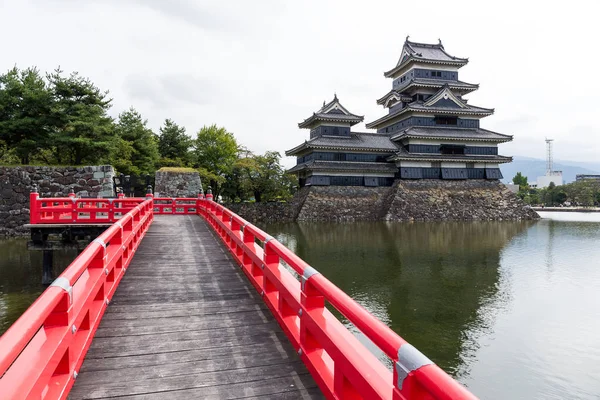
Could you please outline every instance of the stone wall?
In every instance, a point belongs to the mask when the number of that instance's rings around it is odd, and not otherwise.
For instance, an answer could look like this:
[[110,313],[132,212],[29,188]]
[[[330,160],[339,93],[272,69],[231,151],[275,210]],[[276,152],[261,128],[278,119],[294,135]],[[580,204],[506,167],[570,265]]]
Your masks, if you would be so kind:
[[498,181],[476,180],[449,181],[443,180],[397,180],[392,187],[326,186],[305,187],[288,203],[247,203],[227,205],[232,210],[251,222],[324,221],[372,221],[376,220],[401,221],[528,220],[540,218],[537,213],[527,206],[513,193]]
[[197,197],[198,193],[202,190],[201,180],[197,171],[191,171],[187,172],[179,171],[162,171],[158,170],[155,175],[155,186],[154,193],[155,197]]
[[487,220],[524,220],[539,219],[538,214],[522,202],[518,197],[499,181],[481,180],[462,180],[458,181],[438,180],[397,180],[394,185],[394,195],[389,207],[386,212],[384,219],[390,221],[412,221]]
[[115,173],[112,166],[62,167],[22,166],[18,167],[0,167],[0,235],[15,235],[29,233],[21,225],[29,223],[29,195],[36,184],[41,197],[60,197],[67,196],[72,187],[76,195],[82,197],[115,197],[112,179]]
[[266,203],[233,203],[225,204],[225,206],[251,223],[272,222],[291,222],[296,220],[310,191],[310,187],[304,187],[289,201],[284,203],[280,202]]
[[309,188],[308,194],[298,214],[297,220],[302,221],[356,221],[360,220],[364,221],[381,219],[392,188],[388,187],[339,186],[314,186]]
[[288,203],[284,203],[275,202],[271,203],[241,203],[223,204],[228,208],[248,221],[254,224],[264,222],[270,223],[273,222],[291,222],[295,220],[295,209]]

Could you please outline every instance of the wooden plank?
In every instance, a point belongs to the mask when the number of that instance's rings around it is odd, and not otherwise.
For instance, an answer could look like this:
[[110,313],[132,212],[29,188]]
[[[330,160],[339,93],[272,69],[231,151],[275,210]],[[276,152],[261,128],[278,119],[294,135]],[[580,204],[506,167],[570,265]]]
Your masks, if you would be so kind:
[[155,216],[155,221],[138,249],[104,316],[69,397],[73,399],[125,398],[130,399],[188,399],[192,398],[215,399],[260,398],[321,399],[321,393],[265,304],[203,220],[195,216]]

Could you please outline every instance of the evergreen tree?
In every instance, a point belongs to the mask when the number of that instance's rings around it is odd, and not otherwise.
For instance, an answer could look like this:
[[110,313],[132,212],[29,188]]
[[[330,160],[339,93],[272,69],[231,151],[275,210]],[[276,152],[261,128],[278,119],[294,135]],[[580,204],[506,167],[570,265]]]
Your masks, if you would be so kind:
[[57,163],[70,163],[75,165],[88,164],[97,164],[106,160],[114,148],[114,127],[112,118],[107,115],[112,99],[108,99],[108,92],[103,92],[87,78],[82,77],[76,72],[64,77],[58,68],[48,77],[53,97],[52,108],[50,113],[52,132],[50,139],[54,146],[54,153]]
[[130,109],[121,113],[118,118],[118,122],[116,126],[116,131],[118,139],[118,148],[113,157],[113,163],[119,172],[126,174],[150,174],[155,172],[159,158],[158,145],[154,133],[147,126],[147,121],[142,119],[142,115],[132,107]]
[[35,67],[20,71],[16,66],[6,73],[0,76],[0,147],[4,149],[2,157],[6,156],[9,151],[13,152],[23,165],[29,163],[31,159],[39,150],[48,144],[50,131],[49,120],[50,111],[53,102],[52,94],[43,78]]
[[192,145],[192,140],[185,132],[185,128],[179,126],[170,119],[166,119],[163,126],[160,129],[160,133],[158,137],[158,149],[161,159],[160,164],[166,166],[187,166],[190,162],[190,149]]

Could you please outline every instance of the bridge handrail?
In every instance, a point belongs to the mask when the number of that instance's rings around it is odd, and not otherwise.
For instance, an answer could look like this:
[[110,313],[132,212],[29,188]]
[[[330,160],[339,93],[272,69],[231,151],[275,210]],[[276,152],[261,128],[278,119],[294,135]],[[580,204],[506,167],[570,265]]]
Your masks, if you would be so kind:
[[[325,395],[330,398],[377,398],[398,400],[405,399],[475,399],[476,397],[388,327],[312,267],[274,238],[223,206],[212,201],[211,195],[207,200],[200,201],[199,213],[210,223],[269,307]],[[331,305],[355,326],[393,362],[393,372],[389,371],[327,308],[326,303]],[[298,275],[300,280],[282,266],[282,261]]]
[[65,398],[73,384],[103,314],[134,253],[153,220],[152,198],[141,202],[94,240],[38,298],[0,338],[0,392],[3,398]]
[[84,224],[113,223],[120,219],[124,214],[130,211],[140,203],[150,197],[154,199],[154,214],[171,214],[194,215],[198,214],[197,210],[199,198],[195,197],[183,198],[159,197],[153,198],[151,194],[144,198],[132,198],[120,197],[116,199],[112,198],[77,198],[73,194],[67,197],[47,198],[41,198],[37,192],[32,192],[30,196],[30,224]]

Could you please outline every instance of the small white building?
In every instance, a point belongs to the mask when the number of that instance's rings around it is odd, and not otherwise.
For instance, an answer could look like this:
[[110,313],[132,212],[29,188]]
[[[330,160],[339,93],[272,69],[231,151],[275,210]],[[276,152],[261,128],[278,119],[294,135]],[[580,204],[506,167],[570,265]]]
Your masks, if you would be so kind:
[[537,188],[545,188],[549,186],[552,181],[556,186],[564,185],[563,184],[563,182],[562,171],[552,171],[543,176],[541,176],[537,177]]

